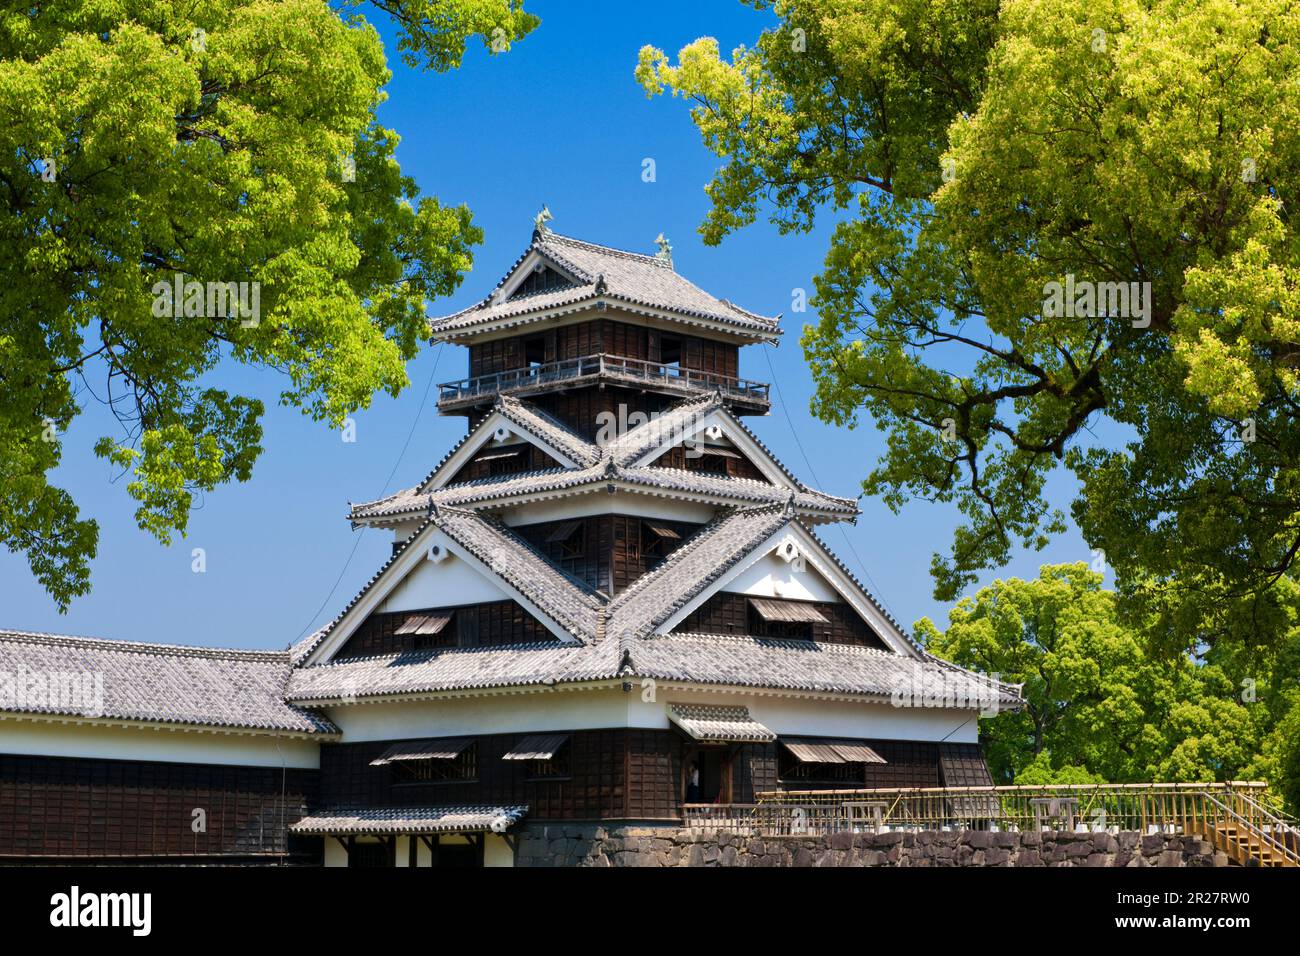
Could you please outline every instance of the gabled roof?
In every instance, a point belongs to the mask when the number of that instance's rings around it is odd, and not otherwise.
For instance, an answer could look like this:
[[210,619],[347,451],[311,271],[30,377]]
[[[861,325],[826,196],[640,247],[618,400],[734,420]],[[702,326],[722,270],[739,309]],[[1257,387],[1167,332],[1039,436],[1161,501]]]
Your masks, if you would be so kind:
[[291,677],[288,700],[326,705],[342,701],[562,685],[639,678],[728,687],[749,687],[804,693],[867,696],[906,706],[922,706],[925,700],[951,699],[953,709],[1016,708],[1023,703],[1017,686],[996,681],[927,655],[913,657],[860,646],[736,636],[673,633],[620,644],[613,640],[581,645],[540,644],[506,647],[436,650],[383,655],[297,669]]
[[[419,651],[331,662],[327,658],[294,671],[287,698],[300,703],[590,682],[635,675],[704,683],[877,696],[897,691],[904,678],[915,688],[955,688],[978,700],[1020,701],[1015,687],[1000,684],[991,691],[986,679],[930,656],[918,647],[800,522],[787,504],[739,509],[721,515],[612,600],[567,577],[534,583],[534,597],[548,606],[567,606],[578,642]],[[745,568],[793,536],[806,559],[879,632],[892,651],[815,643],[671,633],[673,626]],[[505,546],[504,529],[467,512],[439,508],[441,526],[477,549]],[[542,560],[514,537],[522,561]],[[533,573],[530,564],[506,571],[512,578]]]
[[288,700],[301,702],[412,695],[437,692],[481,690],[492,688],[537,686],[615,678],[621,661],[617,643],[606,641],[596,644],[541,643],[518,645],[419,651],[353,658],[295,669],[287,693]]
[[1006,684],[960,668],[927,655],[917,658],[865,647],[807,641],[696,634],[668,634],[637,642],[631,653],[633,676],[694,683],[889,697],[901,706],[920,706],[927,693],[931,700],[949,699],[957,702],[971,702],[973,709],[1018,707],[1022,702],[1016,685]]
[[605,490],[611,484],[622,490],[685,500],[703,500],[731,506],[793,502],[796,511],[807,517],[842,520],[857,516],[856,502],[811,491],[794,492],[757,480],[657,467],[628,468],[599,465],[579,470],[554,469],[484,478],[423,494],[412,488],[372,503],[354,506],[349,516],[354,523],[390,523],[426,514],[431,503],[464,508],[503,507],[516,501],[539,500]]
[[605,455],[620,464],[631,464],[656,450],[664,451],[688,437],[705,418],[715,412],[722,412],[741,429],[739,419],[727,412],[725,400],[719,392],[715,391],[677,402],[659,414],[617,436],[600,446]]
[[294,649],[295,660],[305,663],[314,657],[328,659],[394,588],[425,558],[439,533],[450,550],[502,583],[503,589],[563,640],[588,640],[599,634],[602,602],[597,593],[583,582],[562,572],[496,519],[459,509],[433,505],[424,522],[393,554],[332,623],[315,634],[309,644]]
[[602,601],[597,592],[580,580],[564,573],[540,555],[526,542],[498,520],[460,509],[438,508],[429,520],[498,575],[512,588],[581,641],[599,636]]
[[[744,504],[785,502],[793,491],[795,508],[803,515],[831,521],[857,517],[856,501],[824,494],[800,483],[755,435],[726,408],[724,400],[715,393],[679,402],[661,414],[602,444],[587,440],[526,402],[511,398],[499,400],[491,413],[420,484],[375,501],[353,505],[349,517],[355,523],[381,523],[426,512],[432,503],[467,508],[497,506],[511,499],[524,499],[615,483],[650,491],[659,488],[682,497]],[[580,463],[580,467],[500,475],[446,487],[445,482],[481,446],[485,445],[503,417],[559,455]],[[690,439],[715,422],[772,479],[772,483],[656,466],[652,460],[670,447]]]
[[424,492],[443,486],[474,453],[492,441],[495,431],[504,422],[514,426],[523,437],[528,438],[560,460],[568,459],[580,467],[594,464],[600,457],[599,448],[573,431],[564,424],[533,405],[502,394],[482,421],[452,448],[424,479],[415,487],[369,504],[376,504],[412,491]]
[[[547,232],[534,232],[534,239],[493,292],[478,305],[430,322],[431,331],[437,338],[452,339],[490,328],[508,327],[539,321],[602,301],[631,311],[661,313],[680,322],[727,329],[753,340],[775,340],[780,334],[779,317],[761,316],[707,293],[675,272],[670,262],[648,255],[624,251]],[[574,286],[513,298],[507,295],[537,264],[546,264],[573,278]]]
[[866,607],[887,642],[912,654],[920,651],[820,541],[799,522],[791,494],[782,503],[727,510],[697,532],[659,564],[611,600],[583,582],[560,571],[499,520],[466,510],[436,505],[416,533],[404,543],[333,624],[322,631],[317,641],[301,655],[303,659],[327,638],[340,647],[339,627],[344,626],[369,593],[375,595],[362,609],[367,614],[411,567],[411,560],[399,561],[403,554],[427,551],[430,529],[440,529],[497,575],[524,600],[535,604],[579,641],[595,642],[608,633],[624,640],[646,635],[683,612],[722,580],[776,547],[776,534],[787,529],[800,534],[805,548],[817,550],[826,563],[826,572],[841,576],[840,589],[861,593],[859,607]]
[[446,832],[487,831],[503,832],[523,819],[528,811],[528,805],[452,805],[448,806],[348,807],[330,807],[311,813],[289,826],[289,832],[300,834],[329,835],[393,834],[428,834]]
[[375,609],[430,548],[435,530],[443,533],[458,546],[461,555],[478,561],[481,567],[497,575],[517,599],[542,619],[559,625],[565,634],[582,643],[598,643],[607,634],[630,636],[653,629],[741,559],[774,530],[795,520],[787,504],[729,511],[701,529],[659,565],[611,601],[605,595],[559,570],[498,520],[457,508],[435,507],[415,534],[398,548],[388,562],[309,647],[295,652],[302,662],[326,663],[365,617]]
[[0,679],[0,712],[196,726],[216,729],[311,734],[337,734],[337,729],[327,719],[286,703],[284,693],[291,669],[290,653],[207,648],[122,641],[6,630],[0,632],[0,669],[14,686],[6,688]]
[[712,522],[676,549],[658,566],[635,581],[611,602],[607,633],[625,642],[648,635],[701,594],[764,541],[794,518],[783,504],[739,510]]

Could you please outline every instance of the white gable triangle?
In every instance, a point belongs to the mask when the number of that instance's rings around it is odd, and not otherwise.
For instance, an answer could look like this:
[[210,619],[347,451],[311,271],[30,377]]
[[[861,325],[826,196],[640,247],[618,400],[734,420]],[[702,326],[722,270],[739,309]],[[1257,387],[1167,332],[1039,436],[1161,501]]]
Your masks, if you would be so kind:
[[328,663],[371,614],[392,611],[430,609],[513,599],[563,642],[575,644],[575,637],[483,562],[431,522],[419,532],[340,617],[319,645],[303,662],[308,665]]
[[[804,588],[811,596],[826,586],[854,610],[894,652],[913,657],[921,657],[920,652],[895,623],[882,611],[862,588],[839,564],[820,542],[797,521],[791,519],[711,584],[660,624],[655,633],[667,634],[716,593],[750,587],[761,588],[768,573],[777,561],[790,566],[770,580],[770,584],[783,584],[789,589],[787,593],[768,595],[799,600],[798,588]],[[808,597],[803,599],[828,600],[824,598]]]
[[503,303],[516,295],[530,278],[548,271],[561,280],[569,287],[575,287],[589,283],[588,279],[576,275],[536,249],[532,249],[523,259],[501,282],[491,296],[492,301],[497,304]]
[[680,426],[665,429],[664,441],[639,455],[631,464],[635,466],[652,465],[673,447],[686,444],[688,449],[705,450],[712,447],[735,451],[751,462],[774,485],[798,491],[803,489],[774,456],[754,438],[735,416],[725,408],[719,407],[699,415],[684,415]]
[[749,596],[838,603],[843,601],[835,586],[806,561],[800,561],[797,556],[790,560],[783,558],[783,544],[754,561],[720,590]]
[[495,409],[438,468],[418,487],[418,492],[425,493],[445,487],[464,465],[486,448],[499,447],[526,442],[539,448],[564,468],[579,468],[580,464],[540,436],[504,415]]

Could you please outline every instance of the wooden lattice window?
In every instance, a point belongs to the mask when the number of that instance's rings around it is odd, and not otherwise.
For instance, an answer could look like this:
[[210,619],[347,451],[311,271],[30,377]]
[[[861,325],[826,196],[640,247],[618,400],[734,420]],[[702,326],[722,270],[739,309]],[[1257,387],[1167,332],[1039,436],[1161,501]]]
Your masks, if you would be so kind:
[[404,760],[391,763],[394,784],[427,784],[473,782],[478,780],[477,743],[470,743],[456,757],[448,759]]
[[548,267],[543,267],[534,271],[527,276],[510,296],[512,300],[518,298],[570,287],[574,284],[555,270]]
[[799,761],[783,747],[779,747],[779,776],[782,781],[828,783],[840,785],[863,785],[865,778],[864,764],[859,762],[821,763]]
[[561,559],[583,558],[585,552],[586,536],[583,522],[579,520],[571,520],[556,525],[546,539],[546,543],[559,545]]
[[749,634],[756,637],[763,637],[781,640],[793,640],[808,641],[812,640],[812,624],[808,622],[767,620],[755,610],[751,603],[747,610],[747,629]]
[[567,741],[549,760],[536,760],[530,762],[528,779],[538,781],[546,780],[567,779],[572,776],[572,770]]
[[490,452],[480,457],[479,461],[486,461],[488,468],[488,475],[492,477],[519,473],[527,470],[529,461],[528,446],[522,445],[518,447],[506,448]]

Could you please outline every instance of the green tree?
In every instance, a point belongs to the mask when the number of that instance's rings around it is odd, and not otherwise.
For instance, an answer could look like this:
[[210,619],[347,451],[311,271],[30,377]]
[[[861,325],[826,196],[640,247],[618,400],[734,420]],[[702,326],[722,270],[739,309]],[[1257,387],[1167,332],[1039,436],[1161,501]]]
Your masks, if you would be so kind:
[[766,212],[782,230],[805,230],[829,210],[837,221],[814,302],[820,317],[802,336],[817,386],[812,410],[825,421],[853,425],[868,417],[888,433],[888,448],[863,485],[896,509],[912,498],[955,503],[964,517],[948,552],[933,558],[937,597],[953,600],[979,569],[1000,566],[1016,546],[1041,547],[1068,519],[1044,500],[1044,480],[1062,465],[1079,481],[1071,512],[1091,547],[1104,549],[1131,608],[1157,616],[1150,633],[1176,650],[1219,639],[1249,621],[1253,641],[1277,641],[1287,628],[1286,596],[1272,585],[1292,573],[1300,544],[1300,241],[1292,220],[1300,199],[1300,6],[1286,0],[759,0],[780,22],[724,61],[712,38],[682,48],[675,63],[652,46],[642,49],[636,75],[649,96],[668,92],[688,99],[705,144],[725,161],[707,190],[713,204],[701,232],[712,244]]
[[[62,608],[88,588],[98,529],[47,476],[60,460],[63,434],[88,395],[109,403],[124,431],[96,442],[95,453],[134,474],[128,492],[138,501],[138,524],[165,542],[185,529],[194,491],[248,478],[260,450],[262,404],[221,387],[221,368],[235,362],[283,373],[281,401],[336,426],[380,389],[394,394],[407,384],[405,364],[426,336],[426,299],[451,292],[471,265],[471,247],[482,239],[467,210],[421,196],[393,159],[398,137],[375,120],[389,74],[378,33],[362,17],[339,15],[322,0],[41,0],[0,11],[0,199],[8,212],[0,224],[0,542],[26,556],[35,575]],[[378,0],[398,24],[407,61],[438,70],[458,65],[469,38],[478,35],[496,53],[537,24],[514,0]],[[160,297],[178,281],[204,284],[174,303]],[[220,297],[245,282],[238,310]]]
[[1102,578],[1082,563],[1043,567],[1037,580],[1000,579],[952,607],[946,632],[926,618],[916,624],[917,635],[935,655],[1024,685],[1025,706],[1021,711],[1004,713],[982,723],[981,734],[993,773],[1002,782],[1121,782],[1223,780],[1262,775],[1284,789],[1286,754],[1271,765],[1260,759],[1266,739],[1291,707],[1285,673],[1271,658],[1206,648],[1201,658],[1152,656],[1142,633],[1123,624],[1117,612],[1115,595],[1102,587]]

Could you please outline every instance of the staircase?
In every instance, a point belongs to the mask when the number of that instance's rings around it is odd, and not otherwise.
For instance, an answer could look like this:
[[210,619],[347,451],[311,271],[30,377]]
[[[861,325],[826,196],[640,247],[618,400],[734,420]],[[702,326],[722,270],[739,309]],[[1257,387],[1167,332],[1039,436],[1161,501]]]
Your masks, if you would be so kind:
[[1243,866],[1286,867],[1300,866],[1300,829],[1276,811],[1262,804],[1246,793],[1230,790],[1225,793],[1205,795],[1206,811],[1198,821],[1188,821],[1186,832],[1202,832],[1216,849],[1226,853],[1231,860]]

